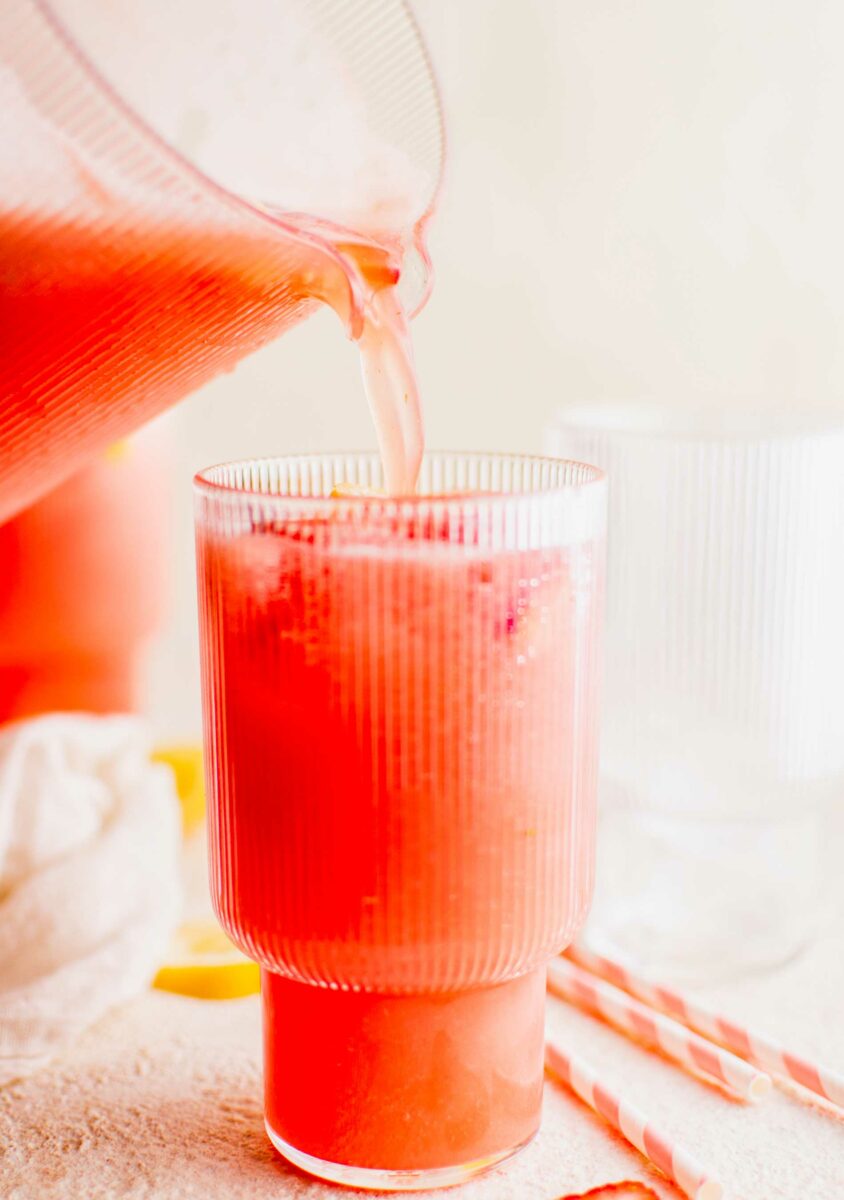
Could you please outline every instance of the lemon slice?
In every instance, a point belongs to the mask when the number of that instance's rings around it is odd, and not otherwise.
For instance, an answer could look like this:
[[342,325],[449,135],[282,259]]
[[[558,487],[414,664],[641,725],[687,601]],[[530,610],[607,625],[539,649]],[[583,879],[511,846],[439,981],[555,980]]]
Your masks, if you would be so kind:
[[163,763],[170,767],[174,774],[176,787],[182,809],[183,833],[188,834],[202,822],[206,809],[204,782],[202,748],[200,744],[175,744],[156,747],[152,757],[154,762]]
[[360,485],[345,482],[341,482],[334,487],[330,494],[330,498],[351,498],[355,497],[372,498],[384,498],[387,494],[383,489],[373,488],[367,488]]
[[184,923],[176,933],[166,961],[155,977],[152,985],[158,989],[204,999],[227,999],[245,996],[260,991],[260,973],[258,965],[247,958],[236,948],[216,922],[211,919]]

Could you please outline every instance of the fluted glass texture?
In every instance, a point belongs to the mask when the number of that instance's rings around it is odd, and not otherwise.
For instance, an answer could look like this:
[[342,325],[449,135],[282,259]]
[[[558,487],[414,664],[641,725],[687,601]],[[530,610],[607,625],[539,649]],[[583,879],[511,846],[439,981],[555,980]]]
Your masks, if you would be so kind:
[[606,883],[617,897],[614,931],[627,924],[626,949],[651,960],[654,967],[761,965],[791,953],[806,936],[821,893],[817,840],[819,815],[844,787],[844,626],[844,426],[800,424],[798,418],[766,428],[751,416],[725,415],[722,423],[666,418],[635,406],[618,411],[596,406],[561,414],[546,443],[552,452],[586,457],[607,471],[609,482],[606,688],[601,753],[601,790],[609,809],[629,813],[623,835],[627,870]]
[[246,953],[288,980],[394,994],[476,987],[511,979],[538,966],[570,940],[586,913],[593,877],[600,625],[603,571],[604,479],[590,466],[537,458],[430,454],[423,465],[419,496],[403,500],[341,493],[380,485],[377,456],[345,455],[262,460],[214,468],[197,477],[197,537],[212,889],[218,918]]

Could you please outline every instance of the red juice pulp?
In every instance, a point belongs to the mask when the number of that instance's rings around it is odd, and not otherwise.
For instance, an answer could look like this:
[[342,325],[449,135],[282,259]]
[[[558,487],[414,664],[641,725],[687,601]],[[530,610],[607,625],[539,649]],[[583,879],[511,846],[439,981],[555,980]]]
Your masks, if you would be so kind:
[[592,888],[598,549],[590,542],[509,552],[467,544],[460,529],[427,529],[380,541],[318,521],[228,531],[200,518],[198,539],[207,748],[209,758],[212,891],[220,920],[242,948],[264,966],[267,1124],[283,1142],[322,1161],[391,1170],[427,1170],[499,1155],[529,1139],[537,1126],[541,1088],[544,963],[570,939],[585,913]]

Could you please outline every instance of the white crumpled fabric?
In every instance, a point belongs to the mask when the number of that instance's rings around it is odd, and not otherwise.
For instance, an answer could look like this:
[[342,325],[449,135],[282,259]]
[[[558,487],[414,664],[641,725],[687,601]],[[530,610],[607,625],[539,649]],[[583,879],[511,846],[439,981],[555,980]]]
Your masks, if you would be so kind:
[[39,1068],[110,1008],[140,992],[152,979],[179,914],[179,809],[172,776],[166,767],[151,763],[144,725],[133,717],[55,714],[13,724],[0,731],[0,1086]]

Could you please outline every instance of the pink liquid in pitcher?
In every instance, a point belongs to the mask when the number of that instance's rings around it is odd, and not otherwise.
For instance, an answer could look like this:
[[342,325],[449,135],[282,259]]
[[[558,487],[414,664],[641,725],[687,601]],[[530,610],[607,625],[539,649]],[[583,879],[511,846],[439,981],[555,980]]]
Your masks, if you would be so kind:
[[[347,316],[346,280],[336,262],[313,250],[306,240],[281,251],[269,228],[264,238],[221,228],[149,222],[146,226],[109,228],[106,223],[87,226],[20,212],[0,214],[0,498],[0,519],[39,493],[47,480],[84,461],[92,444],[110,443],[187,392],[227,369],[311,311],[315,298],[326,300]],[[391,286],[398,274],[392,252],[373,243],[322,227],[359,273],[365,296],[360,341],[368,385],[382,440],[394,466],[388,483],[395,491],[410,490],[422,449],[415,385],[406,368],[408,346],[405,319]],[[395,408],[383,389],[403,397]],[[395,371],[406,373],[406,382],[395,383]]]
[[421,425],[404,314],[394,292],[406,235],[362,236],[311,217],[273,213],[238,201],[166,160],[156,175],[132,164],[148,146],[122,145],[123,171],[94,157],[36,110],[13,75],[0,64],[0,103],[4,110],[0,148],[0,521],[21,509],[106,447],[301,320],[321,301],[333,306],[361,346],[365,378],[389,470],[387,486],[396,491],[411,489],[421,451]]

